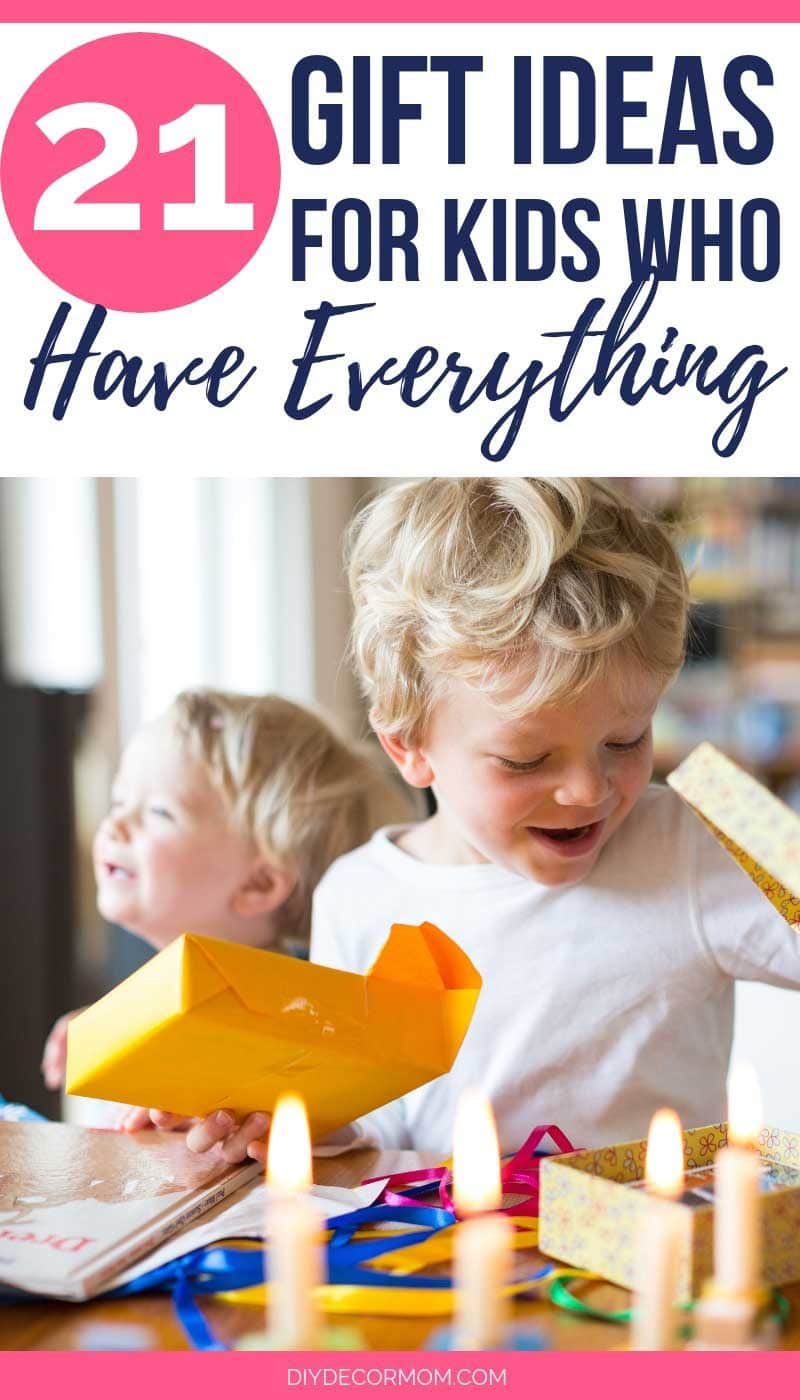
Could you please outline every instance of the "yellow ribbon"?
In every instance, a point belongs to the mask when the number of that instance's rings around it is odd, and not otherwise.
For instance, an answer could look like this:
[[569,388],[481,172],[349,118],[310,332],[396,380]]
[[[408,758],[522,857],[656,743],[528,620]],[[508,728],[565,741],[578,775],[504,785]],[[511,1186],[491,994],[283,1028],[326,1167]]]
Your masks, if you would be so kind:
[[[322,1311],[334,1315],[414,1316],[435,1318],[451,1316],[458,1301],[458,1292],[454,1289],[353,1284],[325,1284],[315,1290],[316,1299]],[[365,1262],[362,1267],[366,1271],[372,1265],[401,1277],[452,1261],[455,1225],[439,1231],[428,1239],[392,1252],[390,1246],[391,1236],[408,1231],[389,1231],[366,1228],[353,1238],[386,1238],[388,1254]],[[515,1297],[549,1285],[559,1277],[596,1277],[585,1271],[555,1268],[539,1280],[523,1280],[510,1283],[503,1289],[507,1297]],[[269,1299],[269,1284],[260,1284],[247,1288],[217,1293],[214,1297],[225,1302],[265,1308]],[[538,1221],[529,1217],[511,1218],[518,1227],[513,1237],[513,1249],[531,1249],[538,1243]],[[243,1245],[244,1248],[262,1248],[261,1244],[255,1241]]]

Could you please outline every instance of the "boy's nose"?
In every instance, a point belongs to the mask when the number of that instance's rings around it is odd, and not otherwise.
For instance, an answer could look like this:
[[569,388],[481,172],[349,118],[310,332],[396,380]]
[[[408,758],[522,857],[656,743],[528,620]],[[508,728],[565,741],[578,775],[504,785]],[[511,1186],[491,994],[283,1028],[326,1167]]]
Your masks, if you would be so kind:
[[572,768],[564,775],[556,789],[554,796],[559,805],[567,806],[586,807],[598,806],[609,796],[611,788],[607,777],[601,768],[590,765],[580,765]]
[[116,809],[109,812],[104,819],[103,824],[108,835],[115,839],[124,840],[129,838],[129,815],[124,809]]

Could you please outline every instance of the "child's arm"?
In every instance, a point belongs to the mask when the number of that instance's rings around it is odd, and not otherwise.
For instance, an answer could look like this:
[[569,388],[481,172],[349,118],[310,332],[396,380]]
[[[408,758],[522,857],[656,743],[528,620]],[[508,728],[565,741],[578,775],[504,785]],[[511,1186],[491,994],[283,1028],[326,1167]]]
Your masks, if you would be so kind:
[[800,988],[800,926],[791,924],[765,899],[764,895],[709,832],[696,822],[692,828],[690,863],[693,867],[692,909],[696,931],[707,954],[721,973],[733,979],[762,982],[784,988]]
[[67,1031],[69,1021],[79,1014],[85,1008],[79,1008],[61,1016],[54,1024],[46,1040],[41,1065],[41,1070],[46,1088],[50,1090],[56,1090],[63,1087],[66,1065]]

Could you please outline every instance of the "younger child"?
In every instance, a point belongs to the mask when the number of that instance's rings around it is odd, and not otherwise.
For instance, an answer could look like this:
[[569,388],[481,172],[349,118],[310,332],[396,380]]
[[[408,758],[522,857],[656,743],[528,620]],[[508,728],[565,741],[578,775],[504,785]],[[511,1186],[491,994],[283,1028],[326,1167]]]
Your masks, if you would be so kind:
[[[183,692],[163,716],[139,730],[126,748],[113,787],[110,808],[94,839],[94,863],[100,913],[160,950],[186,931],[258,947],[307,948],[312,890],[332,860],[361,842],[402,803],[367,753],[339,738],[317,714],[276,696],[254,697],[208,691]],[[187,1145],[201,1152],[219,1141],[228,1160],[239,1160],[267,1128],[266,1114],[252,1115],[239,1126],[230,1113],[222,1112],[190,1128]],[[63,1083],[68,1015],[56,1022],[45,1047],[42,1068],[49,1089]],[[132,1131],[154,1121],[159,1127],[188,1127],[186,1120],[142,1109],[129,1109],[121,1124]]]
[[394,486],[368,506],[354,524],[350,554],[355,656],[379,740],[410,785],[435,789],[438,812],[420,824],[382,831],[331,867],[315,897],[312,955],[319,963],[365,971],[389,922],[433,921],[460,943],[483,975],[484,990],[452,1073],[371,1115],[362,1125],[384,1146],[451,1151],[454,1103],[462,1087],[479,1084],[493,1100],[503,1151],[515,1150],[536,1123],[557,1123],[578,1147],[640,1138],[659,1105],[675,1107],[688,1127],[717,1122],[725,1116],[725,1082],[732,1035],[734,978],[752,979],[787,987],[800,986],[799,939],[670,789],[652,786],[652,713],[683,659],[688,607],[687,579],[668,535],[608,486],[592,480],[435,479]]

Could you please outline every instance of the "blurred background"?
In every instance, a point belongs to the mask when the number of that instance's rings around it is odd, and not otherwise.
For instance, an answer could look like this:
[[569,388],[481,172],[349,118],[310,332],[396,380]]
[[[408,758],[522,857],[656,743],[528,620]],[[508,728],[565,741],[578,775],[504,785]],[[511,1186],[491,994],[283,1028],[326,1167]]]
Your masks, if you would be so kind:
[[[192,479],[162,473],[156,478],[0,478],[0,950],[4,972],[0,988],[0,1092],[58,1117],[59,1099],[43,1090],[38,1067],[44,1037],[58,1014],[93,1000],[139,965],[148,953],[137,940],[102,923],[95,910],[90,850],[94,830],[104,811],[119,751],[135,728],[186,686],[209,685],[251,692],[274,691],[323,705],[349,734],[365,733],[364,710],[344,659],[349,613],[341,562],[341,533],[362,500],[386,482],[361,478]],[[678,527],[695,597],[692,643],[686,667],[661,706],[656,725],[656,767],[662,777],[702,738],[719,744],[800,812],[800,478],[653,478],[616,478],[616,485]],[[800,1130],[800,1103],[795,1096],[796,993],[743,984],[737,990],[736,1053],[755,1062],[764,1093],[766,1122]]]

